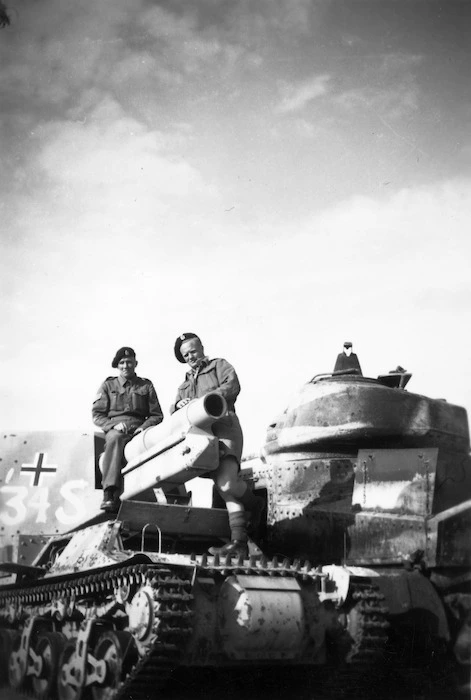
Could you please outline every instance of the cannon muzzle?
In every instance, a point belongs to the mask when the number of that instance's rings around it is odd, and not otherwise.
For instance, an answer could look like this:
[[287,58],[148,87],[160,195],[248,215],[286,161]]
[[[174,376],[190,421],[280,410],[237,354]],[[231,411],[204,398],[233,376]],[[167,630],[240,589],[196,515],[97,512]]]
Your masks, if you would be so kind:
[[125,456],[128,463],[123,470],[124,484],[123,498],[129,498],[150,488],[179,485],[203,473],[215,470],[219,465],[219,442],[212,432],[211,427],[213,423],[224,416],[227,410],[227,405],[223,396],[216,392],[211,392],[200,398],[192,401],[165,420],[159,425],[148,428],[134,437],[125,447]]

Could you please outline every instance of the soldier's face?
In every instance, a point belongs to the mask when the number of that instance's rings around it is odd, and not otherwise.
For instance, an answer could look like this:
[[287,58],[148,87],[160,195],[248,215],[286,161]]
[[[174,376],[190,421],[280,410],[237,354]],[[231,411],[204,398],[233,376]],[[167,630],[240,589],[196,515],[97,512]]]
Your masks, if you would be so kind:
[[204,349],[199,339],[193,338],[182,343],[180,350],[182,356],[186,363],[192,368],[197,368],[200,360],[204,357]]
[[137,363],[136,359],[132,357],[128,357],[121,359],[118,363],[118,368],[120,375],[124,378],[126,378],[134,376]]

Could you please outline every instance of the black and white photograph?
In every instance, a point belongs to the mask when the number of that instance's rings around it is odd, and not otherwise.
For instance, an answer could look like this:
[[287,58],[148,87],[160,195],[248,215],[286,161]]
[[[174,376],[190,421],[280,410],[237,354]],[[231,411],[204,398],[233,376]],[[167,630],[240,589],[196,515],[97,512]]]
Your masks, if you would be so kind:
[[471,465],[469,417],[471,398],[471,0],[0,0],[0,699],[11,700],[471,700]]

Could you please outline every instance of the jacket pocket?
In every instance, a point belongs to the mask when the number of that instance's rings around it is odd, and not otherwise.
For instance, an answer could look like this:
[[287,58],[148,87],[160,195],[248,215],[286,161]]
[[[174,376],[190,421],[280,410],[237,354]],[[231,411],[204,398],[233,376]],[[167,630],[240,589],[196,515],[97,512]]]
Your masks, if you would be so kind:
[[123,402],[120,399],[120,395],[118,391],[110,391],[109,395],[110,397],[110,411],[115,411],[122,410],[123,406]]
[[146,388],[141,388],[132,392],[131,397],[132,410],[140,413],[147,416],[148,410],[148,394]]

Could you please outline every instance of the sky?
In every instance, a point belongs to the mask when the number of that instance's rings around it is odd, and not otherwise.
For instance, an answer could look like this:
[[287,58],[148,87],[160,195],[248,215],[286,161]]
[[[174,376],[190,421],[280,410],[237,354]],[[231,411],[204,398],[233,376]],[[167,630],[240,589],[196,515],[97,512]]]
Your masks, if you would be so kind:
[[166,415],[185,370],[173,355],[174,340],[182,331],[199,333],[208,356],[225,358],[236,367],[243,388],[237,406],[245,436],[246,453],[258,452],[266,427],[304,383],[317,373],[331,371],[345,340],[352,341],[365,375],[374,377],[401,365],[414,374],[407,389],[471,408],[470,315],[471,127],[471,2],[408,0],[93,0],[6,0],[11,24],[0,30],[0,240],[1,328],[0,425],[3,430],[92,430],[91,403],[102,380],[114,373],[110,363],[118,347],[129,344],[137,351],[139,374],[153,380]]

